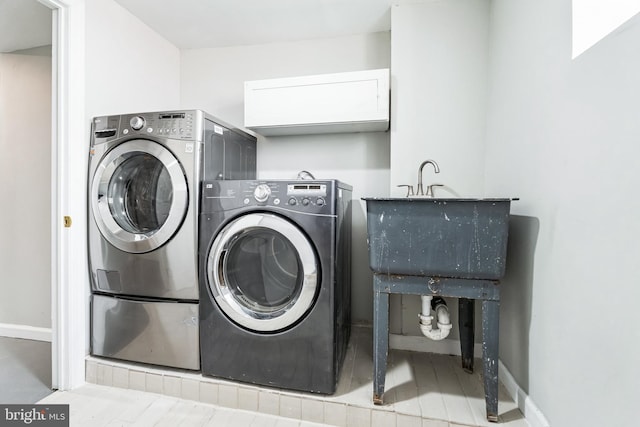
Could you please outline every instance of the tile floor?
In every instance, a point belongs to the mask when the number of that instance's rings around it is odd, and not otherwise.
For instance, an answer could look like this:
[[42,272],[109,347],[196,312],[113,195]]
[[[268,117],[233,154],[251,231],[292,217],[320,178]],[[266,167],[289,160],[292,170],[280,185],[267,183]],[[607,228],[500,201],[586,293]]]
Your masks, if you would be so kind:
[[[395,427],[413,426],[428,427],[493,426],[485,420],[485,404],[481,373],[467,374],[461,369],[459,357],[427,353],[390,350],[383,406],[375,406],[372,402],[372,330],[366,327],[354,327],[336,393],[330,397],[262,387],[216,379],[188,371],[164,369],[88,356],[86,365],[87,385],[71,392],[56,393],[44,400],[50,403],[70,402],[72,425],[94,425],[73,421],[92,419],[84,408],[86,402],[103,402],[98,407],[110,421],[103,425],[114,426],[177,425],[252,425],[294,425],[307,426],[319,423],[324,425],[358,427],[373,426]],[[499,424],[510,427],[529,427],[516,405],[501,384],[499,396]],[[157,412],[166,414],[155,421],[148,417]],[[236,416],[245,418],[232,424],[223,424]],[[173,424],[165,424],[167,419],[173,419]],[[137,394],[127,398],[132,390]],[[479,359],[475,365],[481,367]]]
[[85,383],[82,387],[66,392],[57,392],[41,400],[39,404],[70,404],[70,426],[79,427],[197,427],[204,426],[227,427],[323,427],[327,424],[312,423],[279,416],[268,415],[244,410],[224,408],[220,406],[146,392]]

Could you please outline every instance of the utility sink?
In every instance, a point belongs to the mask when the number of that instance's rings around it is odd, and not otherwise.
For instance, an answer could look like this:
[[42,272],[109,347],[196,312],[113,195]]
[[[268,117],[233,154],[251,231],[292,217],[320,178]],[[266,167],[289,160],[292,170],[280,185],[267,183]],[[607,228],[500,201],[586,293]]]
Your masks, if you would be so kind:
[[476,279],[498,280],[504,277],[511,198],[470,199],[458,198],[363,198],[367,206],[367,225],[370,268],[376,273]]

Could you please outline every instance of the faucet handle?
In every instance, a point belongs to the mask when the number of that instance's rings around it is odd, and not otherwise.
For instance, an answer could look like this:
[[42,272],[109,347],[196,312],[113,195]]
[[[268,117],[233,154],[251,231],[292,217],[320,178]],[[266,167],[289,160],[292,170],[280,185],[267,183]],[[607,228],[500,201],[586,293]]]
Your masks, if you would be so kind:
[[435,187],[442,187],[445,185],[441,184],[432,184],[427,186],[427,190],[425,195],[428,197],[435,197],[434,188]]
[[407,187],[407,192],[406,197],[413,196],[414,194],[413,185],[397,185],[397,187]]

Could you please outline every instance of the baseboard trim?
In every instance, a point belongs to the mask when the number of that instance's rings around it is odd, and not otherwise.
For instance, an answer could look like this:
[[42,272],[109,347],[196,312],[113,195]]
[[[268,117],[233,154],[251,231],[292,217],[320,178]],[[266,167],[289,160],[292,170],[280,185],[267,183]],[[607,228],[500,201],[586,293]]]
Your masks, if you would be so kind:
[[0,323],[0,336],[5,337],[26,339],[50,342],[52,341],[52,332],[51,328],[45,328],[13,324],[6,324]]
[[525,417],[531,427],[550,427],[550,424],[544,415],[530,397],[520,388],[515,379],[501,361],[499,361],[499,377],[509,394]]
[[[543,414],[533,401],[520,387],[513,376],[500,360],[499,363],[499,379],[524,416],[531,427],[550,427],[549,423]],[[391,349],[454,355],[458,356],[461,355],[460,344],[460,340],[451,340],[447,339],[439,341],[434,341],[421,336],[411,336],[395,334],[389,334],[389,346]],[[481,343],[474,343],[474,357],[482,358],[482,347]]]
[[[389,347],[392,349],[434,353],[439,354],[444,354],[461,356],[460,341],[458,340],[447,339],[435,341],[422,336],[414,336],[394,334],[389,334]],[[475,343],[474,348],[474,357],[482,357],[482,347],[480,343]]]

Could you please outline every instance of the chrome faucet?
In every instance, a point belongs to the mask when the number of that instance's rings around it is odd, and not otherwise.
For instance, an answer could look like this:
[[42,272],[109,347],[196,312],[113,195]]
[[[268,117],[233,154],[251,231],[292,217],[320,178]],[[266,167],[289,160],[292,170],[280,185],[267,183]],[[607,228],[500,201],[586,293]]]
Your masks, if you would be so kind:
[[[433,160],[424,160],[420,166],[418,172],[418,184],[416,192],[416,196],[424,196],[422,176],[423,169],[426,164],[431,164],[434,168],[436,174],[440,172],[438,164]],[[433,196],[433,191],[432,186],[428,186],[427,196]]]

